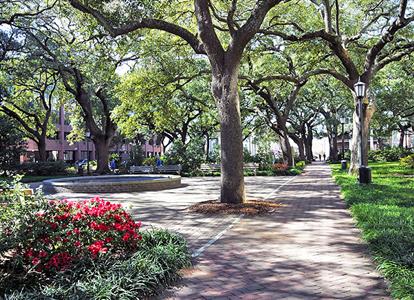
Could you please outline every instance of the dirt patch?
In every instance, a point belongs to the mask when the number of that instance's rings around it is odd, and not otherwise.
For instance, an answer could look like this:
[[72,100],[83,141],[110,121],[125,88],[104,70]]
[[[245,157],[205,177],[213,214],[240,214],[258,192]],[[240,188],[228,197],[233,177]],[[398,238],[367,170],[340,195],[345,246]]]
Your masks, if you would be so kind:
[[189,207],[189,211],[194,213],[213,214],[236,214],[257,215],[270,214],[277,213],[278,209],[286,205],[278,203],[268,201],[260,200],[248,200],[242,204],[230,204],[222,203],[217,200],[210,200],[208,201],[204,201],[193,205]]

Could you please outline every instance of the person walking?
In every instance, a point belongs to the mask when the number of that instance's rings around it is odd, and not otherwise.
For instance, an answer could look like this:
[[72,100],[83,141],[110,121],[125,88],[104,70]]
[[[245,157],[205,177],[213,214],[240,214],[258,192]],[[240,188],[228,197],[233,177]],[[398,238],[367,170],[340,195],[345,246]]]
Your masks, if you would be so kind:
[[326,154],[324,152],[323,157],[324,161],[326,161]]
[[319,154],[319,161],[321,161],[321,154]]

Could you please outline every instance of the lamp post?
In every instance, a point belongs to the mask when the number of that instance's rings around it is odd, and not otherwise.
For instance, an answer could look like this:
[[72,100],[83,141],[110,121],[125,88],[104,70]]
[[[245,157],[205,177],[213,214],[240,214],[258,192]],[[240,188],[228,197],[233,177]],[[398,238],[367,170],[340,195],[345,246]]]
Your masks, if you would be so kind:
[[359,179],[359,184],[369,184],[371,181],[371,169],[366,166],[364,158],[364,139],[363,130],[364,126],[363,107],[363,101],[365,94],[366,84],[359,80],[354,86],[354,90],[358,100],[359,119],[360,123],[360,156]]
[[89,131],[87,131],[86,134],[87,151],[87,175],[90,175],[90,157],[89,144],[89,140],[91,135]]

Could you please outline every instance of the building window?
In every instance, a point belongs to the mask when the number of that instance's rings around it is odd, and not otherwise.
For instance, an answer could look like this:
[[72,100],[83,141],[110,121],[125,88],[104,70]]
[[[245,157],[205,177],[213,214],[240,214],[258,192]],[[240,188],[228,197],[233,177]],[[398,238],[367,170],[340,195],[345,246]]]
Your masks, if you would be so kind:
[[64,151],[64,160],[67,161],[73,161],[74,159],[74,151]]

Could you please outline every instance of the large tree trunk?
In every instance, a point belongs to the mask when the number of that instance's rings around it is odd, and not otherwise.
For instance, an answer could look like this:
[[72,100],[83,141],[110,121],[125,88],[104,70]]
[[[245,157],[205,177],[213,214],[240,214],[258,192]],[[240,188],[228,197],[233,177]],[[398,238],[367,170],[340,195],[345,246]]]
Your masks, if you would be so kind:
[[299,160],[304,161],[306,160],[305,152],[304,139],[293,134],[290,134],[291,139],[293,140],[298,147],[299,156]]
[[220,73],[217,68],[213,68],[212,87],[212,91],[219,110],[221,143],[221,194],[220,201],[224,203],[243,203],[245,200],[245,195],[243,169],[243,151],[240,109],[238,90],[238,64],[228,67]]
[[312,142],[313,138],[313,132],[311,127],[309,126],[307,126],[307,134],[305,138],[304,139],[305,147],[306,157],[309,162],[312,162],[313,160]]
[[282,151],[283,157],[284,162],[288,164],[289,166],[293,166],[293,155],[292,150],[289,139],[288,135],[284,132],[283,132],[279,135],[280,137],[280,143]]
[[94,136],[93,140],[95,147],[97,155],[97,166],[96,173],[99,174],[106,174],[110,173],[110,170],[108,165],[109,159],[109,149],[112,138],[113,137],[99,136]]
[[48,160],[47,159],[46,143],[45,139],[41,139],[38,141],[36,141],[37,146],[39,155],[39,161],[43,162]]
[[205,135],[206,137],[206,149],[205,158],[206,162],[209,162],[209,155],[210,149],[210,145],[209,141],[210,141],[209,133],[207,131]]
[[404,148],[404,144],[405,132],[405,127],[400,125],[399,126],[400,131],[399,146],[400,148]]
[[337,137],[337,127],[335,126],[334,125],[333,130],[329,139],[330,145],[329,149],[330,149],[329,157],[331,161],[335,162],[338,161],[338,156]]
[[[361,141],[360,136],[360,124],[358,110],[357,100],[355,98],[355,109],[353,115],[353,127],[351,144],[350,146],[351,156],[349,172],[355,174],[360,166],[360,145]],[[369,133],[369,126],[372,116],[375,111],[375,106],[372,102],[368,106],[364,104],[363,108],[363,112],[364,126],[362,129],[362,133],[364,141],[364,146],[363,144],[364,152],[364,161],[368,163],[368,155]]]

